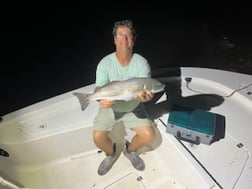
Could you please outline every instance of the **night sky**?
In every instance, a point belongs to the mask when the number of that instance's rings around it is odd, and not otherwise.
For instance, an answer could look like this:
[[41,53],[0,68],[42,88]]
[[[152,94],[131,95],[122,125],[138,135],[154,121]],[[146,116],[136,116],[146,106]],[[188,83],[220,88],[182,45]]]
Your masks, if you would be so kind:
[[109,7],[112,9],[85,7],[74,8],[53,8],[21,9],[17,11],[10,8],[3,10],[1,18],[1,74],[0,78],[1,84],[0,115],[6,114],[39,101],[67,92],[94,82],[96,65],[102,57],[114,50],[112,34],[112,28],[115,21],[123,19],[131,19],[135,24],[138,35],[134,50],[146,57],[153,69],[169,67],[192,66],[215,68],[245,73],[252,74],[251,28],[251,10],[247,6],[231,8],[194,8],[190,7],[170,8],[161,7],[137,8],[125,7],[127,8]]

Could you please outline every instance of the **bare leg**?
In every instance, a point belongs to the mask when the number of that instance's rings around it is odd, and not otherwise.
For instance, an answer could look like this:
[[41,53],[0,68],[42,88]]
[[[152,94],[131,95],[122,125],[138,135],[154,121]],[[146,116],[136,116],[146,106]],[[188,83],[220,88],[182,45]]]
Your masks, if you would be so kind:
[[113,143],[109,137],[109,132],[107,131],[95,131],[94,129],[93,134],[93,138],[94,142],[98,148],[105,152],[108,155],[112,155],[114,151],[113,147]]
[[138,127],[134,128],[134,130],[136,133],[137,134],[133,137],[131,142],[129,146],[128,145],[128,150],[131,151],[136,151],[140,148],[148,144],[154,140],[155,135],[155,131],[152,126],[144,126],[142,127]]

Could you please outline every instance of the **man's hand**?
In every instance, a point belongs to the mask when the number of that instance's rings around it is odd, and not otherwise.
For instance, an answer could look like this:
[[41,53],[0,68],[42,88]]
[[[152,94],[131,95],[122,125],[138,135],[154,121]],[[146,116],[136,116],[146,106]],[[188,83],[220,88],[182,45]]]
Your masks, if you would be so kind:
[[101,107],[105,108],[109,108],[113,106],[115,103],[115,101],[107,99],[103,99],[98,101]]
[[153,97],[153,93],[149,91],[141,91],[136,97],[137,100],[141,102],[146,102],[150,101]]

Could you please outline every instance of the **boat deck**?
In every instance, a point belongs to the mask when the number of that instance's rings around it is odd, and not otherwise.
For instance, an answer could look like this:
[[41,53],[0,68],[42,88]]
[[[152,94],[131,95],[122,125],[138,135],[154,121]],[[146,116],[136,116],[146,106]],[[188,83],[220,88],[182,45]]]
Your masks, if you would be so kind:
[[[0,148],[5,150],[10,154],[9,158],[0,156],[0,175],[9,180],[20,183],[32,189],[114,189],[118,188],[127,189],[165,189],[169,188],[198,189],[242,188],[246,189],[251,187],[252,163],[250,156],[252,149],[252,140],[250,136],[252,129],[250,125],[252,121],[252,76],[217,70],[182,68],[179,76],[159,78],[167,83],[167,92],[158,97],[154,104],[147,104],[147,109],[156,122],[156,139],[151,145],[144,148],[138,152],[146,164],[146,169],[142,171],[136,171],[122,153],[110,171],[104,176],[97,175],[97,169],[105,154],[99,151],[92,142],[92,121],[97,110],[97,104],[93,103],[84,111],[80,111],[78,100],[72,95],[72,91],[68,93],[31,106],[4,116],[0,126]],[[223,116],[222,124],[224,129],[220,138],[209,145],[202,144],[196,145],[189,142],[179,140],[166,132],[166,125],[170,109],[172,104],[179,104],[212,112]],[[132,131],[125,131],[122,126],[113,131],[111,136],[118,146],[120,153],[125,139],[132,137]],[[95,86],[91,85],[78,90],[92,91]],[[190,83],[185,82],[187,77],[191,78]],[[0,185],[0,189],[7,188]]]
[[[109,173],[104,176],[99,176],[97,173],[97,167],[104,158],[104,154],[96,152],[98,150],[94,150],[81,155],[75,156],[68,159],[62,160],[53,164],[47,165],[32,171],[24,175],[32,181],[29,185],[39,189],[46,188],[52,188],[67,189],[71,188],[78,189],[96,189],[100,188],[113,189],[121,188],[124,189],[135,188],[140,189],[153,188],[166,189],[167,187],[173,189],[178,189],[182,188],[170,170],[165,169],[159,156],[154,152],[143,155],[143,158],[147,164],[146,170],[142,172],[135,170],[122,153],[119,158]],[[44,183],[38,183],[43,181],[43,177],[50,182]],[[149,165],[148,162],[154,162]],[[36,187],[40,184],[41,187]],[[38,182],[34,185],[36,180]]]
[[[211,188],[216,185],[211,179],[190,155],[182,148],[176,146],[180,143],[173,136],[165,134],[165,126],[162,126],[162,122],[157,122],[156,132],[157,136],[154,142],[149,146],[145,147],[139,151],[140,156],[145,162],[147,168],[143,171],[139,171],[133,168],[129,160],[121,152],[123,147],[122,136],[114,135],[114,141],[117,141],[118,152],[120,155],[110,171],[106,175],[101,176],[96,173],[99,165],[105,156],[103,152],[99,151],[95,146],[91,149],[79,154],[70,155],[64,158],[52,160],[41,164],[13,167],[13,171],[9,170],[9,174],[15,175],[12,179],[21,181],[27,186],[32,189],[67,189],[71,188],[78,189],[115,189],[119,188],[126,189],[151,189],[155,188],[160,189],[166,189],[167,187],[173,189],[192,188],[196,189],[207,188]],[[91,128],[87,129],[82,129],[71,132],[69,138],[75,138],[77,131],[80,135],[85,132],[90,134]],[[123,126],[113,131],[112,133],[122,134]],[[133,135],[133,131],[129,130],[126,138],[130,139]],[[42,141],[46,143],[49,141]]]

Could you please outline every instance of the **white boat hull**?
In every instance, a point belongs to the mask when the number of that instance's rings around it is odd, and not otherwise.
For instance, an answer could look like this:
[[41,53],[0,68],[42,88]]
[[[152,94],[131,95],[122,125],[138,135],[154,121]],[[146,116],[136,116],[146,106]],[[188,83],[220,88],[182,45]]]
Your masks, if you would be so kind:
[[[252,88],[248,87],[240,91],[220,104],[212,104],[211,111],[225,115],[226,121],[226,129],[225,138],[210,145],[193,145],[187,142],[181,142],[166,132],[166,124],[169,112],[164,113],[160,116],[155,118],[156,139],[153,143],[139,151],[140,155],[146,164],[146,170],[142,171],[135,170],[126,157],[122,154],[109,172],[104,176],[98,176],[97,171],[98,166],[104,157],[104,153],[99,151],[94,144],[92,138],[92,122],[99,106],[95,101],[84,111],[80,111],[80,106],[76,97],[72,95],[72,91],[49,99],[3,116],[0,125],[0,148],[9,155],[0,156],[0,178],[14,184],[19,188],[44,189],[92,189],[113,189],[117,188],[134,189],[145,189],[188,188],[194,189],[211,188],[240,188],[248,188],[252,184],[250,168],[252,164],[249,155],[252,143],[250,137],[244,136],[244,131],[240,133],[234,128],[233,124],[239,125],[240,121],[245,120],[243,126],[247,133],[252,130],[245,123],[251,121],[251,97],[246,92]],[[178,91],[167,95],[169,99],[164,93],[157,103],[165,101],[182,102],[187,106],[194,102],[185,98],[198,95],[186,88],[185,77],[193,77],[192,87],[201,91],[206,94],[213,93],[222,96],[228,95],[236,88],[252,83],[252,76],[231,74],[241,80],[233,82],[221,77],[213,77],[213,73],[229,76],[229,72],[220,72],[216,70],[183,68],[179,77],[180,98],[178,98]],[[129,139],[134,135],[133,131],[127,130],[120,124],[113,131],[111,136],[116,142],[120,150],[125,139]],[[233,106],[243,112],[244,118],[233,119],[234,113]],[[93,92],[94,84],[75,90],[86,92]],[[176,77],[166,77],[167,83],[172,85],[178,81]],[[240,143],[247,148],[236,147]],[[6,189],[0,183],[0,189]],[[228,147],[227,153],[223,150]]]

